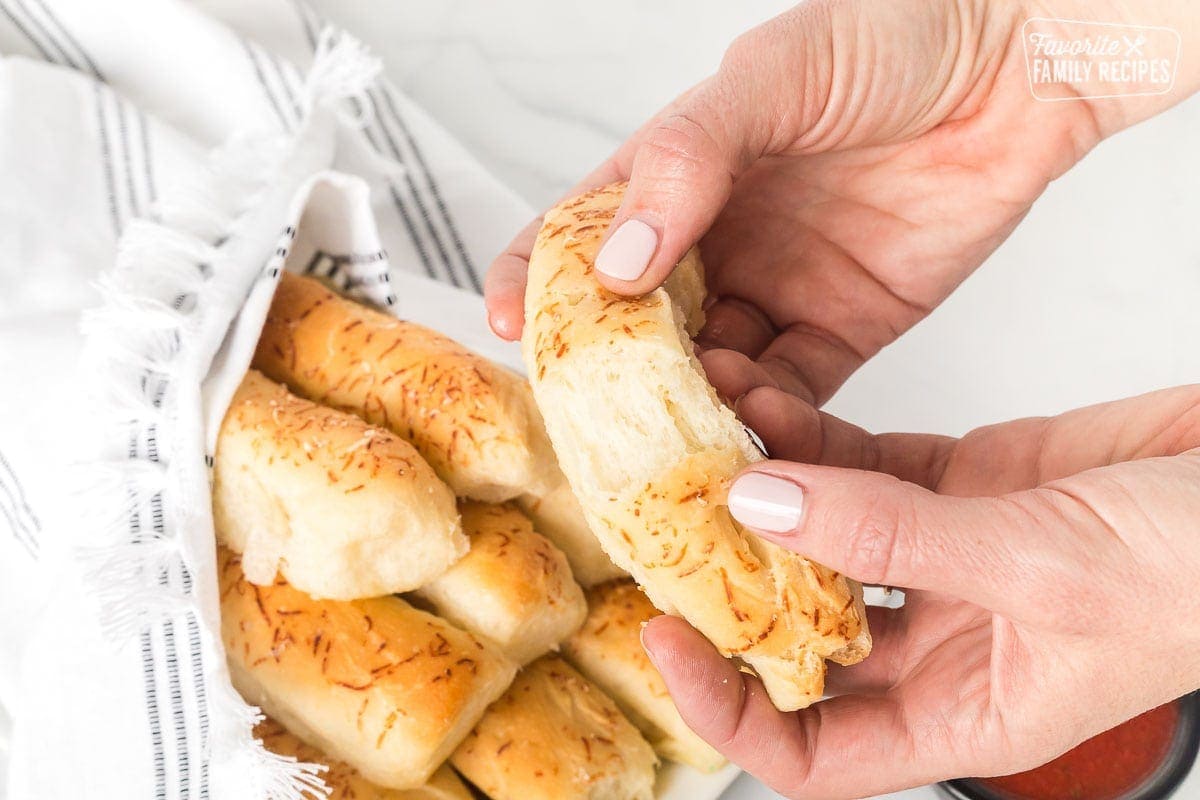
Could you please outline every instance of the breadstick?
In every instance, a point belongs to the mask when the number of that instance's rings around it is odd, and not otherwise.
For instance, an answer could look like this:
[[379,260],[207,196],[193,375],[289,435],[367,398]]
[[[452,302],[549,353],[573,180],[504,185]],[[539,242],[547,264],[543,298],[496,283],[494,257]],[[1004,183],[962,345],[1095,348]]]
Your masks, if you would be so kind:
[[870,646],[859,586],[841,575],[741,530],[725,508],[729,483],[744,467],[763,458],[732,411],[722,403],[700,369],[689,335],[702,319],[696,301],[702,266],[694,250],[683,260],[671,282],[679,301],[662,287],[640,298],[627,298],[605,291],[590,273],[603,236],[623,196],[624,184],[598,188],[548,211],[532,252],[526,298],[523,352],[532,387],[562,468],[594,532],[613,561],[631,573],[659,609],[683,616],[727,656],[737,656],[760,675],[774,704],[782,710],[800,709],[821,698],[826,658],[852,664],[866,656]]
[[214,465],[213,512],[218,539],[243,555],[244,572],[253,583],[270,584],[280,570],[292,585],[314,596],[341,599],[372,597],[416,588],[444,571],[468,550],[461,530],[453,496],[409,443],[387,431],[370,426],[357,417],[300,399],[251,369],[234,396],[219,432]]
[[368,780],[386,788],[407,789],[423,786],[512,680],[517,667],[492,645],[394,597],[352,601],[315,600],[278,579],[271,586],[257,586],[243,579],[239,556],[222,547],[218,553],[223,638],[233,682],[241,694],[310,745],[354,767]]
[[524,664],[552,649],[578,629],[587,613],[583,593],[573,578],[565,556],[544,537],[535,532],[529,519],[513,506],[464,501],[460,505],[463,528],[470,542],[470,551],[449,570],[414,593],[416,597],[430,604],[436,613],[457,626],[492,640],[514,661]]

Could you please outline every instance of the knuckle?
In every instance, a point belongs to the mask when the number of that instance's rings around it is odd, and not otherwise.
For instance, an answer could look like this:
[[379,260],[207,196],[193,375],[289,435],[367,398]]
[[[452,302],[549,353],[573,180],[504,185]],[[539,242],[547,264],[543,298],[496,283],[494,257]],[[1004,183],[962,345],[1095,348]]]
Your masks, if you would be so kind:
[[672,164],[672,170],[685,169],[699,169],[712,160],[719,149],[712,135],[701,122],[691,115],[680,112],[665,117],[650,130],[642,144],[643,154],[656,164]]
[[739,35],[732,41],[725,51],[718,72],[729,74],[740,74],[749,70],[761,54],[764,46],[764,31],[760,28],[754,28]]
[[852,518],[848,531],[844,534],[846,551],[845,570],[851,577],[866,583],[887,583],[894,577],[901,554],[901,543],[905,520],[911,516],[902,502],[898,502],[894,493],[879,491],[868,499],[857,514]]
[[1037,489],[1002,499],[997,514],[1004,523],[1002,530],[1024,531],[1026,535],[1020,535],[1020,548],[1010,548],[1011,562],[999,566],[1008,595],[1015,600],[1013,613],[1034,626],[1047,625],[1061,631],[1083,632],[1091,629],[1097,614],[1104,614],[1109,603],[1107,593],[1090,590],[1093,582],[1103,579],[1103,570],[1082,571],[1070,568],[1069,560],[1064,560],[1063,538],[1058,532],[1070,529],[1069,509],[1071,500],[1050,489]]

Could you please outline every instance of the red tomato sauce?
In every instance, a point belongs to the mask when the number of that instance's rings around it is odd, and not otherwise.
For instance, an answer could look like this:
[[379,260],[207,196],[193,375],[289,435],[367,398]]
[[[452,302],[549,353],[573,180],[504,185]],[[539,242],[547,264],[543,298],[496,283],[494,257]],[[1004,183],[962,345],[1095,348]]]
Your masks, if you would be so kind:
[[1020,800],[1112,800],[1135,788],[1151,775],[1167,754],[1177,725],[1178,713],[1176,703],[1168,703],[1134,718],[1119,726],[1086,741],[1055,759],[1036,769],[1008,776],[975,780],[1002,796]]

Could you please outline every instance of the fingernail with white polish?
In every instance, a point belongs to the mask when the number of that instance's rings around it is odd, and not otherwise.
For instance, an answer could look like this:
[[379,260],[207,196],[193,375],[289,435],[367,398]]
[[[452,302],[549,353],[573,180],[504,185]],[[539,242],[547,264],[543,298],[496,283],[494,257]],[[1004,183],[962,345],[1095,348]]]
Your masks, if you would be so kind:
[[597,271],[616,279],[630,281],[638,279],[645,271],[658,246],[658,236],[654,229],[640,220],[630,219],[623,223],[608,239],[596,257],[595,266]]
[[793,530],[799,525],[803,507],[803,490],[792,482],[763,473],[749,473],[737,479],[729,490],[728,505],[731,515],[744,526],[768,532],[781,533]]

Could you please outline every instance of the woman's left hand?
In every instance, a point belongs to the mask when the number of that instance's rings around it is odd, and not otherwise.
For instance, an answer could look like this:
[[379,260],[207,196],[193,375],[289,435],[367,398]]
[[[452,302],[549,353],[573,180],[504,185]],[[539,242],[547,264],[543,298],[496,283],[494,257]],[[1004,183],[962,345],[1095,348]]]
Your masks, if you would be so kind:
[[[1041,764],[1083,740],[1150,708],[1200,688],[1200,419],[1200,386],[1182,387],[1047,418],[1022,420],[976,430],[961,439],[907,434],[869,435],[772,386],[759,386],[739,397],[737,410],[779,460],[757,464],[734,483],[729,500],[732,514],[766,538],[867,583],[905,587],[907,601],[901,609],[870,609],[874,651],[862,664],[830,669],[827,690],[835,697],[793,714],[775,711],[756,678],[745,676],[682,620],[662,615],[646,626],[643,640],[688,724],[729,758],[787,797],[861,797],[957,776],[1006,774]],[[717,386],[734,397],[746,387]]]

